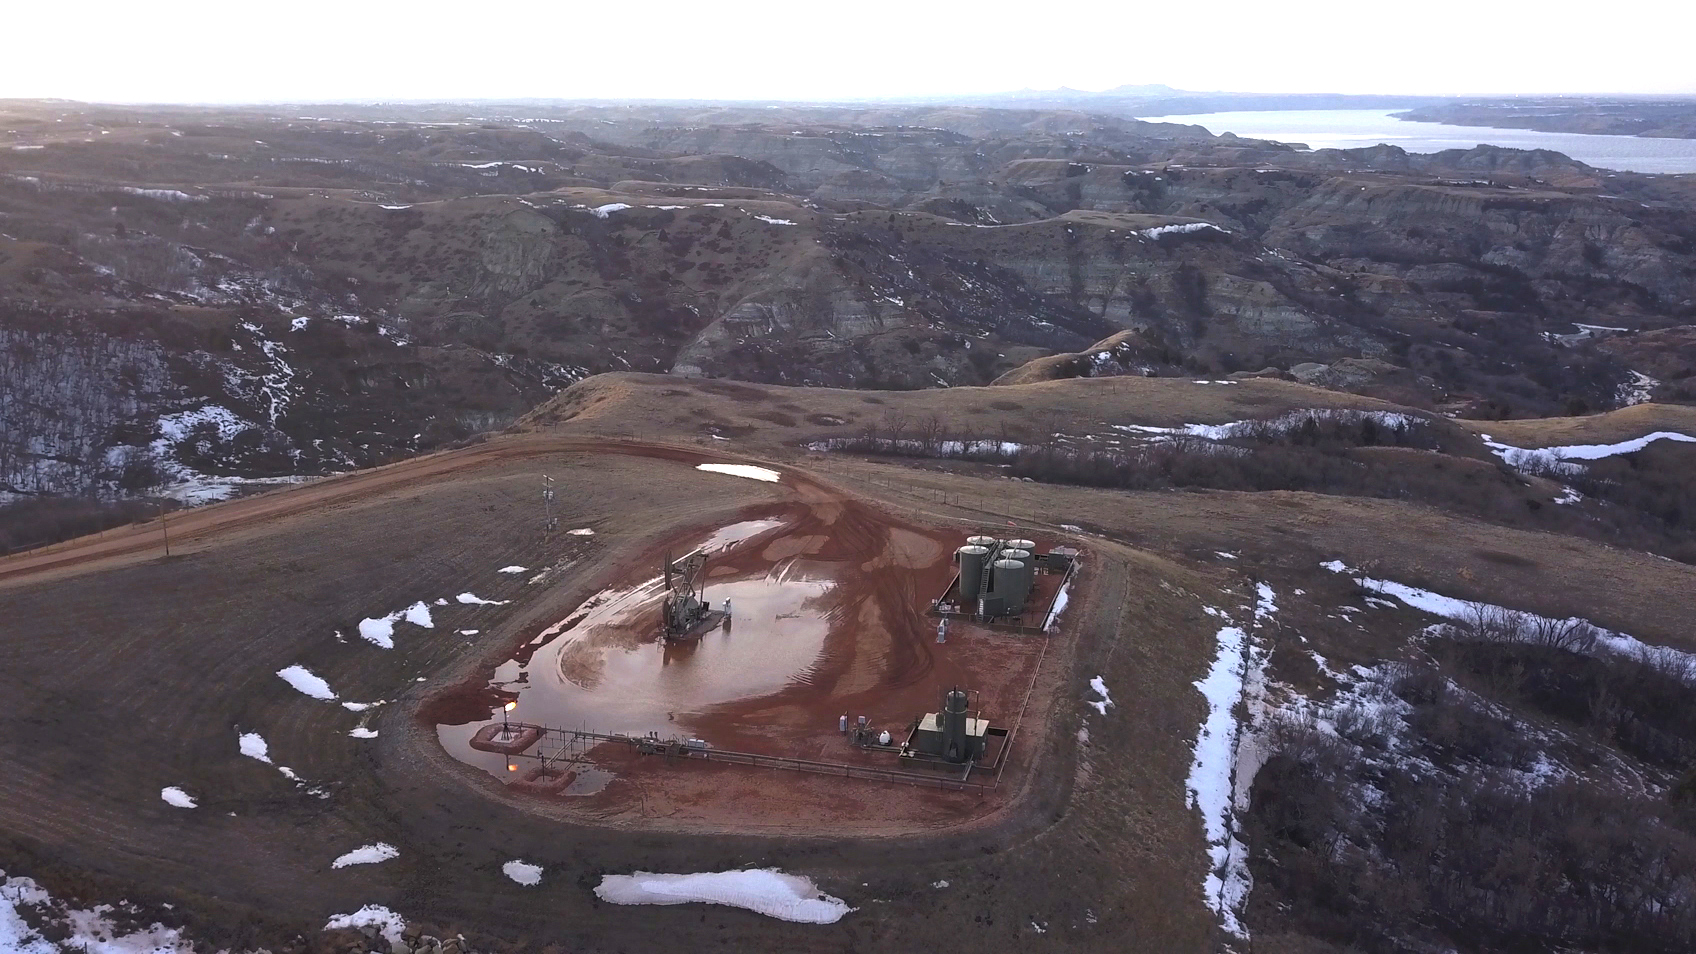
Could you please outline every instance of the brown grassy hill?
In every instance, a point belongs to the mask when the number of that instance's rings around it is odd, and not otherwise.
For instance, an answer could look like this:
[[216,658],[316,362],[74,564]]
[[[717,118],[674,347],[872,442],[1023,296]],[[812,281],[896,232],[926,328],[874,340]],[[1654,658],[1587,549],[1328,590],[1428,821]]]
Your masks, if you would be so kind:
[[1505,443],[1531,448],[1584,444],[1611,444],[1630,440],[1658,431],[1672,431],[1696,436],[1696,407],[1647,403],[1593,415],[1504,421],[1467,421],[1465,426]]

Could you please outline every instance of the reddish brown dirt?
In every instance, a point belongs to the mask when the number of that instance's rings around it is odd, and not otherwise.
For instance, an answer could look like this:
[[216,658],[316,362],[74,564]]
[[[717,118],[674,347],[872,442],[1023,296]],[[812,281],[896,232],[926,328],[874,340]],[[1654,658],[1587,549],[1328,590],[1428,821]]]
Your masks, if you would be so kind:
[[[516,658],[530,665],[525,676],[507,667],[502,678],[519,678],[519,715],[552,725],[706,738],[715,748],[924,773],[928,767],[852,746],[838,731],[840,715],[861,716],[901,740],[921,714],[938,709],[941,692],[954,686],[973,689],[975,705],[994,725],[1009,729],[1019,718],[1049,638],[1017,635],[954,621],[945,644],[936,643],[936,619],[925,612],[953,575],[952,552],[975,527],[935,528],[903,522],[872,506],[791,474],[784,479],[801,501],[742,513],[742,518],[780,521],[709,562],[708,599],[730,582],[793,575],[832,580],[829,592],[802,608],[828,628],[818,652],[793,674],[776,669],[777,688],[676,711],[659,682],[667,670],[694,665],[694,679],[738,678],[711,668],[728,664],[716,641],[771,639],[746,612],[741,628],[706,636],[707,645],[658,646],[656,604],[538,643],[543,624],[524,632]],[[635,756],[620,744],[602,744],[590,757],[618,777],[592,796],[553,796],[554,809],[571,818],[619,827],[758,832],[819,831],[824,817],[832,834],[885,835],[948,827],[989,815],[1007,805],[1030,761],[1026,750],[1042,727],[1029,724],[1026,746],[1014,746],[1001,773],[980,768],[972,781],[992,786],[1004,777],[1008,784],[988,793],[963,792],[700,761]],[[498,697],[483,675],[446,691],[424,712],[442,723],[464,723],[475,702]],[[698,545],[704,534],[698,529],[651,548],[611,590],[628,589],[652,577],[664,552],[680,553]],[[601,680],[609,654],[616,663],[644,649],[657,664],[639,674],[650,681],[587,692]],[[502,776],[505,762],[466,751],[463,730],[448,730],[442,740],[459,758]],[[652,724],[608,726],[606,721],[649,710]],[[1043,578],[1037,599],[1045,609],[1059,578]],[[582,619],[590,603],[561,615],[566,622]],[[499,725],[492,707],[474,717]],[[781,666],[779,647],[772,646],[768,666]]]

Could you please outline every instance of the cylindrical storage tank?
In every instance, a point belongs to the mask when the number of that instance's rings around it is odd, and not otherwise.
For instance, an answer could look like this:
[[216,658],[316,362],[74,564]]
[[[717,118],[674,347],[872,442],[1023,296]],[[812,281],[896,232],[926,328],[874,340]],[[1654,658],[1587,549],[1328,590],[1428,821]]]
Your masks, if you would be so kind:
[[1019,549],[1003,549],[999,555],[999,558],[1018,560],[1026,562],[1031,562],[1032,555],[1029,550]]
[[993,546],[998,542],[996,538],[988,536],[979,535],[967,537],[967,544],[974,546],[989,547]]
[[1034,551],[1036,545],[1035,542],[1027,539],[1011,539],[1004,542],[1008,548],[1030,551]]
[[985,565],[989,551],[987,547],[978,545],[968,545],[958,548],[955,555],[959,565],[960,583],[960,592],[962,601],[975,600],[981,587]]
[[967,718],[967,711],[969,704],[967,693],[956,688],[945,695],[943,714],[944,755],[950,761],[963,761],[966,756]]
[[1010,559],[999,559],[994,562],[992,569],[992,588],[995,594],[1005,600],[1005,608],[1008,613],[1015,613],[1020,610],[1030,590],[1032,579],[1031,564],[1025,561]]

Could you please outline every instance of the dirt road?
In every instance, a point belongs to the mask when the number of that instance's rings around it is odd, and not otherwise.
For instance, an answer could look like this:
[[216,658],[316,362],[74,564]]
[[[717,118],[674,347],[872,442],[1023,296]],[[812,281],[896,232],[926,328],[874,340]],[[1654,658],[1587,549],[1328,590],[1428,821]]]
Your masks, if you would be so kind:
[[[373,496],[432,481],[446,479],[501,462],[576,452],[632,455],[694,463],[710,461],[736,462],[736,458],[709,455],[673,445],[524,435],[493,439],[474,446],[430,455],[166,516],[172,553],[190,553],[293,516],[324,508],[351,504]],[[163,555],[165,542],[159,519],[0,558],[0,588],[108,569]]]

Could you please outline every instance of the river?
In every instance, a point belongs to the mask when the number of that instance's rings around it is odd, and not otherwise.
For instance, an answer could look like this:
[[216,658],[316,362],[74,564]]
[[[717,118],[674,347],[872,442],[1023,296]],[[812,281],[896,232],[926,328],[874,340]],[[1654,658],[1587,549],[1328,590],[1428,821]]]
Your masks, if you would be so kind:
[[1354,148],[1386,143],[1414,152],[1427,153],[1450,149],[1468,149],[1480,143],[1519,149],[1548,149],[1600,168],[1650,173],[1696,173],[1696,139],[1686,139],[1562,133],[1404,121],[1394,118],[1392,112],[1376,110],[1291,110],[1283,111],[1242,111],[1187,115],[1139,117],[1148,121],[1200,125],[1217,134],[1229,131],[1243,137],[1305,144],[1313,148]]

